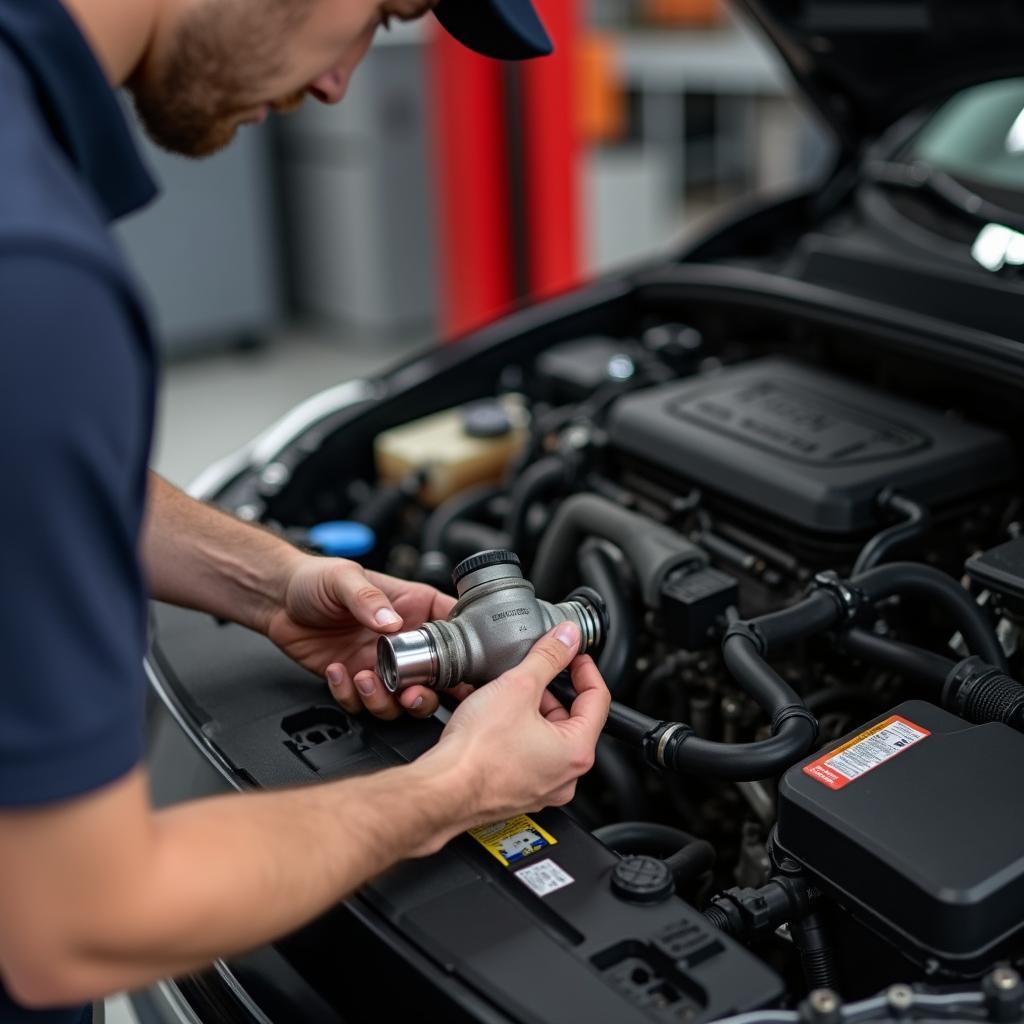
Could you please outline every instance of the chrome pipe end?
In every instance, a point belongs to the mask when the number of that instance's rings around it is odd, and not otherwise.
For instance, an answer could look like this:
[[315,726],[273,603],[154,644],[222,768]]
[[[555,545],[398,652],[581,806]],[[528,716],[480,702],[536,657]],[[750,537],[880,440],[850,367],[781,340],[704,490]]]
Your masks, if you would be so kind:
[[380,636],[377,646],[377,671],[389,692],[396,693],[416,684],[436,689],[439,679],[439,662],[436,644],[428,631],[423,628],[389,636]]

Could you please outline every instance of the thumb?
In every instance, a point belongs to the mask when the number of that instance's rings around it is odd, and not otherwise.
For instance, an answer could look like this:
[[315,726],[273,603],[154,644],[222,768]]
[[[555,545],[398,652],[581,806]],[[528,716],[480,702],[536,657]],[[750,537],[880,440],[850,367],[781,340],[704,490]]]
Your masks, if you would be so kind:
[[377,632],[393,632],[401,626],[402,620],[383,591],[371,583],[360,565],[342,561],[331,567],[330,584],[337,598],[360,623]]
[[507,676],[536,690],[538,699],[552,680],[561,672],[567,668],[577,653],[580,642],[580,630],[573,622],[562,622],[538,641],[519,665],[508,672]]

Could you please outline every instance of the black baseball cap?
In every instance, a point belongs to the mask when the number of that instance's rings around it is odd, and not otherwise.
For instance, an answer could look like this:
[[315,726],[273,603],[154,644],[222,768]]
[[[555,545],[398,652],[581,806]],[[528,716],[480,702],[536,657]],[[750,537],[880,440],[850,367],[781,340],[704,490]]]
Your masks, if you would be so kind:
[[445,29],[462,44],[475,51],[489,57],[505,60],[520,60],[549,55],[554,49],[551,39],[530,0],[441,0],[434,9],[435,15]]

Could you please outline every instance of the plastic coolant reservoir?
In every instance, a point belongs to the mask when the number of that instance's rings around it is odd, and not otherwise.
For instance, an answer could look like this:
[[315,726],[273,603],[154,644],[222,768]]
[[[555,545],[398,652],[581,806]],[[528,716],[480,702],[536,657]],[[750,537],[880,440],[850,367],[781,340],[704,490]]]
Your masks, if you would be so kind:
[[529,417],[521,395],[506,395],[499,398],[457,407],[393,428],[378,435],[375,444],[375,457],[378,476],[381,483],[397,483],[416,469],[427,471],[421,500],[433,507],[468,486],[499,481],[509,461],[521,450],[527,438]]

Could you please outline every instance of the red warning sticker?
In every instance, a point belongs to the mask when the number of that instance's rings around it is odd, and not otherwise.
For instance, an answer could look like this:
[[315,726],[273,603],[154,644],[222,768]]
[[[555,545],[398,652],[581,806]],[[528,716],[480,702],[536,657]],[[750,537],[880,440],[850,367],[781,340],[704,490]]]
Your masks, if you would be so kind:
[[862,732],[848,742],[817,759],[803,768],[804,773],[834,790],[838,790],[930,735],[930,731],[923,728],[898,715],[894,715]]

